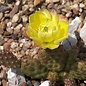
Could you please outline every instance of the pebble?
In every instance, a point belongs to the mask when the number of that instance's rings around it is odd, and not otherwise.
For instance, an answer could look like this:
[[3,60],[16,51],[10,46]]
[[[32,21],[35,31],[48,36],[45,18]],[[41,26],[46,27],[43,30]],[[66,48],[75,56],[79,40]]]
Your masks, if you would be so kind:
[[24,45],[26,48],[30,48],[30,47],[32,43],[29,41],[25,41]]
[[10,10],[11,8],[4,4],[0,4],[0,12],[4,12]]
[[73,13],[77,15],[79,14],[79,10],[78,10],[75,8],[73,8]]
[[86,46],[86,22],[82,28],[81,28],[80,32],[80,36],[84,42]]
[[3,17],[3,14],[4,13],[0,12],[0,21]]
[[24,15],[23,17],[22,15],[22,20],[24,23],[28,21],[27,17]]
[[16,40],[20,39],[17,37],[19,36],[15,34],[11,34],[12,39]]
[[20,4],[20,1],[19,0],[14,4],[17,6],[21,5]]
[[15,42],[12,42],[11,44],[11,48],[13,48],[13,49],[17,47],[18,47],[19,44]]
[[55,2],[59,2],[61,0],[46,0],[46,3]]
[[19,43],[21,44],[18,46],[23,47],[23,43]]
[[12,23],[13,22],[8,22],[7,25],[7,27],[11,27]]
[[6,0],[7,3],[10,4],[16,1],[14,0]]
[[25,54],[28,55],[29,55],[30,50],[28,50],[30,49],[26,50]]
[[10,18],[11,18],[18,12],[18,8],[20,8],[16,5],[15,4],[12,10],[9,14]]
[[13,29],[11,27],[7,27],[9,28],[6,28],[7,32],[8,32],[12,34],[13,33]]
[[0,50],[3,50],[4,49],[3,46],[0,46]]
[[0,45],[3,45],[5,42],[3,38],[0,38]]
[[12,21],[13,23],[18,22],[19,18],[19,15],[15,14],[12,19]]
[[20,33],[20,29],[21,29],[23,25],[21,24],[17,25],[14,29],[14,34],[19,34]]
[[8,51],[10,48],[10,44],[12,44],[7,42],[5,43],[4,43],[3,47],[5,51]]
[[1,22],[0,25],[0,34],[2,34],[3,33],[5,28],[6,28],[6,23],[5,22]]
[[40,5],[41,0],[34,0],[34,6],[38,5],[39,3]]
[[79,6],[80,8],[84,8],[86,6],[82,3],[80,3]]
[[66,15],[66,17],[71,17],[72,16],[72,12],[68,12]]

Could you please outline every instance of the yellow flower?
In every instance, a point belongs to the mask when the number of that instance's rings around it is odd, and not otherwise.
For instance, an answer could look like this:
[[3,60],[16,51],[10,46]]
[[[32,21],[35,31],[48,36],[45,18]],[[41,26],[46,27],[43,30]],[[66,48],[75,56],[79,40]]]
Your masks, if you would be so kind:
[[45,9],[41,11],[36,11],[34,14],[30,15],[29,19],[29,23],[27,31],[27,35],[32,39],[33,39],[35,43],[43,48],[45,48],[54,49],[58,47],[61,41],[62,41],[68,37],[68,22],[65,20],[59,19],[59,15],[57,14],[55,10],[53,10],[50,12],[46,9]]

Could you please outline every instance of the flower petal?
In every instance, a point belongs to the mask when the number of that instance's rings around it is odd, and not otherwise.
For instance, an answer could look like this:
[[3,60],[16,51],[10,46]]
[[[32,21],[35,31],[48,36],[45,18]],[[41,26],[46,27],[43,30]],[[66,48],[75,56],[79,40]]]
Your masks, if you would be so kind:
[[31,23],[35,22],[34,15],[35,14],[31,14],[29,17],[29,23]]
[[36,37],[31,37],[37,45],[39,45],[43,43],[44,42],[40,39]]
[[41,12],[45,14],[46,18],[49,18],[47,19],[51,20],[51,16],[50,12],[46,9],[45,9]]
[[67,21],[61,20],[59,22],[61,30],[62,29],[64,29],[64,34],[67,35],[68,35],[68,27],[69,25]]
[[52,43],[54,42],[47,42],[49,43],[45,42],[43,44],[42,42],[42,47],[45,48],[54,49],[58,47],[59,45],[59,43],[57,44]]
[[54,43],[57,44],[57,43],[62,41],[67,38],[68,38],[68,22],[61,20],[63,21],[59,21],[60,28],[59,29],[58,34],[56,34]]
[[58,24],[59,20],[59,16],[56,12],[55,10],[52,10],[51,14],[52,16],[52,25],[53,23],[56,27]]
[[45,15],[40,11],[37,11],[34,15],[35,22],[36,22],[40,25],[42,23],[46,23],[47,19]]
[[27,34],[30,38],[33,37],[38,37],[38,35],[36,31],[37,30],[32,29],[29,25],[28,28],[26,32]]

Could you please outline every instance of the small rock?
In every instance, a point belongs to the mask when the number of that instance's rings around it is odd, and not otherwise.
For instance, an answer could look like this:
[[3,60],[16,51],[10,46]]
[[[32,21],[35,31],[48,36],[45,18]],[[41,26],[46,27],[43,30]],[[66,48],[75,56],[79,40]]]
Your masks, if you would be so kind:
[[80,32],[80,36],[84,42],[86,46],[86,22],[82,28],[81,28]]
[[3,46],[0,46],[0,50],[3,50],[4,49]]
[[18,34],[19,33],[21,28],[22,28],[22,26],[24,25],[21,24],[17,25],[14,29],[14,34]]
[[39,3],[40,5],[41,0],[34,0],[34,6],[38,5]]
[[13,48],[13,49],[17,47],[18,47],[18,43],[14,42],[11,43],[11,48]]
[[2,11],[1,13],[0,11],[0,21],[2,19],[3,15]]
[[30,50],[28,50],[30,49],[26,50],[25,54],[28,55],[30,54]]
[[68,12],[66,15],[66,17],[71,17],[72,16],[72,12]]
[[20,43],[20,47],[23,47],[23,43]]
[[55,2],[59,2],[61,0],[46,0],[46,3]]
[[13,6],[11,13],[10,11],[9,15],[11,19],[15,14],[16,13],[18,12],[18,8],[20,8],[16,5],[14,5],[14,8]]
[[19,19],[19,15],[15,14],[12,19],[13,24],[14,23],[18,21]]
[[19,0],[16,2],[16,6],[19,6],[20,4],[20,0]]
[[10,43],[13,42],[13,39],[10,39],[6,42]]
[[80,3],[79,6],[80,8],[84,8],[86,6],[82,3]]
[[21,50],[21,51],[22,56],[26,55],[25,54],[24,50]]
[[18,40],[19,38],[17,37],[19,36],[15,34],[11,34],[12,39]]
[[10,4],[16,1],[14,0],[6,0],[6,2]]
[[26,41],[24,44],[24,45],[26,48],[30,48],[31,44],[32,44],[31,41]]
[[79,25],[81,22],[80,18],[78,17],[77,17],[73,20],[72,21],[69,26],[69,33],[74,33],[77,29]]
[[79,15],[79,10],[78,10],[75,8],[73,8],[73,13],[77,15],[78,13]]
[[23,22],[27,22],[28,20],[26,16],[24,16],[26,15],[22,16],[22,20]]
[[0,4],[0,12],[4,12],[10,10],[11,8],[4,4]]
[[5,41],[4,40],[3,38],[0,38],[0,45],[3,45]]
[[26,32],[26,28],[24,26],[22,29],[23,32],[22,33],[23,36],[28,38],[28,36]]
[[13,33],[13,29],[10,27],[5,29],[8,31],[6,32]]
[[7,27],[11,27],[12,23],[13,22],[8,22],[7,25]]
[[11,43],[6,42],[6,44],[5,42],[3,46],[5,51],[8,51],[10,47],[10,45]]
[[24,11],[28,9],[28,5],[24,5],[23,7],[22,5],[22,10]]
[[0,25],[0,34],[2,34],[3,33],[5,28],[6,28],[6,23],[5,22],[1,22]]
[[83,11],[80,7],[79,11],[82,12]]
[[7,50],[5,51],[9,50],[10,47],[12,42],[13,42],[13,39],[9,39],[6,43],[5,42],[3,46],[4,50]]

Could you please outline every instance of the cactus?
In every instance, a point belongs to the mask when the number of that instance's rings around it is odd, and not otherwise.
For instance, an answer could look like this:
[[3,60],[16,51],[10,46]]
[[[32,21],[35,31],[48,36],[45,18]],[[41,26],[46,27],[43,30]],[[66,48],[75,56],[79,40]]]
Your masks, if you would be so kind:
[[58,72],[63,70],[65,65],[64,65],[66,61],[65,61],[67,58],[67,53],[63,48],[61,45],[58,49],[52,50],[46,49],[48,50],[40,50],[38,54],[39,54],[39,59],[38,59],[43,65],[47,67],[48,71],[51,71]]
[[[51,72],[54,73],[52,72],[56,72],[59,77],[64,80],[68,75],[68,73],[70,70],[71,68],[72,70],[72,65],[75,63],[77,55],[78,55],[78,50],[77,48],[73,48],[73,50],[68,51],[68,52],[64,50],[63,46],[61,46],[57,49],[52,50],[46,49],[40,49],[38,52],[38,58],[29,58],[27,62],[22,62],[21,69],[23,72],[29,76],[33,77],[34,78],[47,78],[47,77],[46,75]],[[63,73],[66,72],[67,75],[65,77],[64,73],[62,77],[61,73]]]
[[77,63],[77,69],[75,70],[76,69],[72,70],[74,69],[70,70],[69,75],[69,76],[75,79],[84,80],[86,79],[86,62],[85,61],[81,61]]
[[3,50],[1,51],[0,52],[0,65],[3,65],[9,68],[20,68],[21,66],[21,62],[10,52],[8,52]]
[[46,67],[41,64],[37,59],[30,58],[26,63],[22,62],[22,64],[21,68],[22,72],[23,72],[27,75],[33,78],[36,78],[41,79],[42,77],[42,79],[46,78],[48,72]]
[[49,78],[51,86],[54,85],[52,86],[56,86],[57,81],[59,78],[59,77],[58,73],[54,72],[49,72],[47,78],[48,80]]

